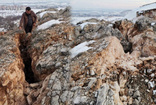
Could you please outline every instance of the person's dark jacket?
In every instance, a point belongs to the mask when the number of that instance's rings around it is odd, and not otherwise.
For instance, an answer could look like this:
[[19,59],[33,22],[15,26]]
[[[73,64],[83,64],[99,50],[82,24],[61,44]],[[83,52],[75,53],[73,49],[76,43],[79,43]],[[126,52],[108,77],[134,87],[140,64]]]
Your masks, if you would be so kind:
[[[19,26],[23,28],[24,29],[25,29],[28,23],[28,17],[25,11],[22,15],[20,22],[20,25]],[[37,16],[36,15],[32,10],[30,14],[31,15],[33,22],[33,24],[37,22]]]

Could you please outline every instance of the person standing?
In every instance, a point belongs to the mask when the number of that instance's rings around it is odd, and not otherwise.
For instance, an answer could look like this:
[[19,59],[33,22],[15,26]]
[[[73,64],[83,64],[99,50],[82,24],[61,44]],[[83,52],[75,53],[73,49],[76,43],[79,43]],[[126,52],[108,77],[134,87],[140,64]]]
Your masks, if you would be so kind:
[[36,14],[32,11],[30,7],[26,7],[26,10],[22,15],[20,22],[19,29],[24,29],[26,33],[31,33],[34,26],[35,27],[36,26],[37,18]]

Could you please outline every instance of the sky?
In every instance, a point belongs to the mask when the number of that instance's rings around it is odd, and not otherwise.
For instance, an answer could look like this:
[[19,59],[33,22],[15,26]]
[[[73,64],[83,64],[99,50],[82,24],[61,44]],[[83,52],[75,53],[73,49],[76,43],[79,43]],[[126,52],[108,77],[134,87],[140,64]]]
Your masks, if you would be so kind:
[[156,0],[0,0],[1,5],[3,3],[9,3],[16,2],[14,3],[23,2],[52,2],[50,1],[57,2],[61,2],[59,1],[63,2],[70,3],[71,7],[74,9],[94,9],[98,8],[105,9],[133,9],[143,5],[146,4],[154,2],[156,2]]
[[16,4],[21,3],[29,3],[42,2],[57,2],[55,3],[60,2],[64,2],[69,3],[71,1],[69,0],[0,0],[0,4],[11,3],[15,2],[14,3]]
[[89,8],[92,9],[92,8],[96,9],[97,8],[114,9],[133,9],[143,5],[146,4],[154,2],[156,2],[156,0],[71,0],[71,5],[73,9],[80,9],[85,8],[83,9],[87,8],[85,9]]

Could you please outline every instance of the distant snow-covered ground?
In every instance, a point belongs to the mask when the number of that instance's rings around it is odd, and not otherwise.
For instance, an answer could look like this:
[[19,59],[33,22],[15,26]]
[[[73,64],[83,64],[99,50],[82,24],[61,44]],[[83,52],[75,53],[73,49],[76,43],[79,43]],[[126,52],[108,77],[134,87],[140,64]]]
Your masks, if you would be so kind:
[[72,13],[72,17],[71,22],[74,24],[76,24],[81,21],[93,18],[101,20],[103,19],[104,20],[113,22],[117,20],[123,19],[124,17],[130,10],[122,10],[106,9],[99,9],[91,10],[87,9],[85,10],[82,9],[78,10],[72,10],[71,13]]
[[[1,17],[14,16],[21,16],[24,11],[25,13],[25,10],[0,10],[0,15]],[[35,13],[36,13],[40,11],[45,9],[32,9]]]
[[85,20],[87,20],[93,18],[97,19],[102,20],[102,19],[107,21],[114,22],[118,20],[121,20],[125,18],[123,17],[116,16],[112,17],[110,17],[104,16],[106,17],[103,16],[101,17],[72,17],[71,19],[71,23],[75,25],[79,22]]
[[4,17],[11,16],[18,16],[22,14],[25,10],[25,7],[30,6],[35,13],[44,9],[51,8],[57,8],[59,10],[64,8],[68,6],[69,6],[69,1],[67,0],[57,0],[59,1],[53,0],[13,0],[15,1],[11,0],[4,0],[4,1],[0,3],[0,16]]
[[132,20],[136,18],[136,15],[137,11],[140,12],[147,10],[154,9],[156,9],[156,3],[152,3],[152,4],[145,5],[135,9],[129,12],[124,18],[129,19],[127,20]]
[[[144,16],[137,17],[136,15],[137,11],[140,12],[151,9],[156,9],[156,2],[154,3],[153,3],[145,5],[142,6],[134,9],[135,10],[127,11],[122,11],[124,12],[119,11],[113,12],[112,16],[110,11],[108,15],[108,16],[105,14],[105,16],[93,17],[95,16],[91,17],[92,16],[88,17],[86,16],[82,17],[80,16],[81,17],[77,16],[73,16],[71,20],[72,23],[75,24],[76,24],[81,21],[89,19],[94,18],[102,20],[102,19],[107,21],[114,22],[118,20],[121,20],[126,19],[131,20],[135,23],[138,19],[143,17]],[[123,13],[126,15],[117,16],[117,14],[121,14]],[[106,14],[107,12],[105,12]],[[110,14],[111,16],[109,16]]]

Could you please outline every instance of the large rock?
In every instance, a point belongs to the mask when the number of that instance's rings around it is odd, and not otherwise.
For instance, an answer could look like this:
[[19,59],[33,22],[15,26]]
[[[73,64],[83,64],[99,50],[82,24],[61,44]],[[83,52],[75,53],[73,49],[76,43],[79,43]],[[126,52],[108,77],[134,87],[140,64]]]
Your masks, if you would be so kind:
[[0,95],[1,93],[0,100],[0,104],[3,105],[25,105],[26,103],[26,102],[23,91],[24,89],[23,84],[24,86],[25,78],[23,69],[24,67],[23,60],[22,60],[19,48],[20,44],[20,34],[13,33],[9,33],[3,36],[0,36],[1,43],[0,46],[1,47],[0,54],[0,59],[1,57],[0,64]]
[[[142,16],[143,16],[156,20],[156,9],[154,9],[150,8],[152,9],[142,10],[140,13],[138,10],[137,15],[137,17]],[[154,4],[154,3],[153,2],[153,4]]]
[[114,25],[113,24],[113,28],[115,28],[119,29],[126,39],[128,31],[135,25],[130,21],[125,19],[125,20],[116,21]]
[[[45,79],[45,77],[55,71],[56,68],[63,65],[62,63],[63,63],[62,61],[65,57],[67,60],[66,55],[67,54],[68,56],[68,50],[69,45],[67,44],[70,44],[73,39],[74,41],[73,32],[74,28],[70,25],[66,26],[63,24],[61,24],[54,27],[51,27],[50,31],[49,29],[43,32],[39,33],[33,34],[32,39],[29,45],[30,46],[28,51],[32,59],[32,68],[35,74],[34,73],[35,77],[39,80],[41,80]],[[67,47],[67,51],[66,49]],[[56,63],[57,62],[59,63]]]
[[147,29],[151,22],[149,18],[142,18],[138,20],[137,20],[134,26],[137,30],[139,32],[145,31]]
[[[154,27],[155,26],[151,25],[154,21],[151,19],[147,17],[142,17],[137,20],[135,24],[132,23],[132,22],[125,20],[116,22],[114,26],[114,28],[117,28],[123,33],[130,44],[130,46],[126,49],[131,48],[131,51],[129,50],[134,55],[139,56],[137,57],[142,56],[151,56],[155,55],[155,32]],[[127,44],[126,43],[124,44],[123,45],[123,46]]]
[[[68,59],[64,58],[64,60],[68,60],[68,62],[61,62],[64,63],[61,67],[56,69],[48,78],[48,80],[47,89],[42,92],[44,93],[45,91],[48,96],[43,100],[44,95],[41,94],[35,102],[34,104],[41,103],[42,101],[44,105],[46,102],[58,104],[84,104],[88,104],[92,103],[93,105],[96,101],[96,98],[94,98],[95,92],[97,91],[101,92],[98,94],[104,94],[107,98],[107,95],[98,89],[103,85],[103,82],[102,82],[104,78],[99,78],[107,72],[107,68],[111,67],[115,62],[115,58],[120,58],[124,53],[122,46],[119,40],[115,37],[107,37],[109,38],[101,39],[97,40],[93,43],[91,45],[93,48],[88,51],[81,53],[81,55],[73,57],[72,58],[70,54],[65,56],[69,58]],[[109,89],[108,93],[110,94],[110,99],[105,99],[109,102],[105,102],[109,104],[111,99],[111,103],[114,103],[113,99],[112,101],[113,96],[119,94],[119,90],[113,90]],[[103,99],[105,97],[103,97],[99,95],[97,100]],[[98,103],[96,104],[101,105],[103,104],[98,104],[102,102],[97,102]],[[46,101],[50,99],[52,101]],[[90,73],[92,72],[91,71],[96,73]],[[90,94],[89,96],[89,92],[91,92]],[[105,56],[108,55],[110,56]],[[95,79],[98,78],[100,79]]]

